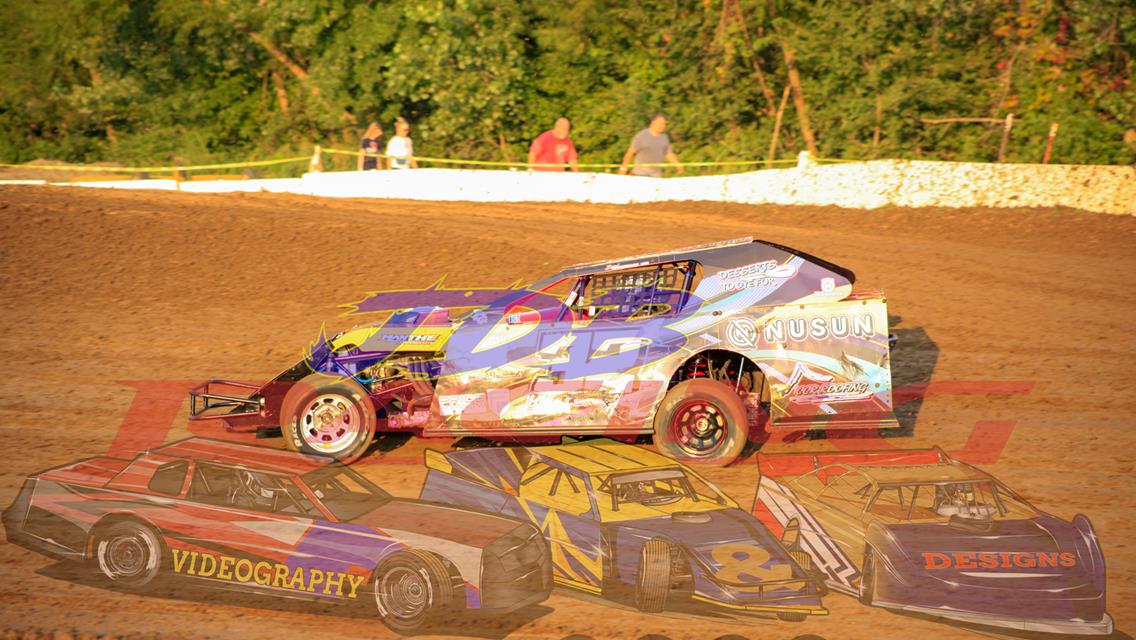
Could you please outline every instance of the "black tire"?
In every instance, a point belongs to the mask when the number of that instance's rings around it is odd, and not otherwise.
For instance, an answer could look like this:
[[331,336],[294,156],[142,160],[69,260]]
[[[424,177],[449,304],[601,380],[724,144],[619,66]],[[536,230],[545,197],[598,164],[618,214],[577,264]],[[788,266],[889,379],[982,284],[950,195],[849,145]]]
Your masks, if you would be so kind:
[[662,612],[666,607],[671,588],[672,576],[671,544],[661,540],[648,540],[642,548],[636,581],[635,601],[638,609],[645,612]]
[[861,579],[859,597],[860,602],[865,605],[872,605],[874,598],[877,574],[876,563],[871,547],[867,547],[865,553],[861,571]]
[[442,615],[455,608],[455,588],[449,572],[440,558],[428,552],[412,549],[396,553],[381,563],[375,572],[372,586],[377,610],[381,619],[391,630],[401,633],[417,632],[435,621]]
[[731,386],[718,381],[699,379],[681,382],[669,390],[656,411],[654,423],[654,442],[657,449],[663,454],[681,461],[717,465],[727,465],[739,456],[747,443],[749,426],[746,409],[740,397]]
[[133,520],[124,520],[96,529],[92,546],[92,560],[102,577],[114,586],[132,590],[139,590],[153,583],[161,574],[165,566],[165,547],[160,537],[151,527]]
[[373,439],[376,427],[376,411],[366,390],[355,381],[317,373],[295,383],[285,396],[280,410],[280,428],[288,449],[302,453],[332,457],[343,463],[353,462],[365,452]]

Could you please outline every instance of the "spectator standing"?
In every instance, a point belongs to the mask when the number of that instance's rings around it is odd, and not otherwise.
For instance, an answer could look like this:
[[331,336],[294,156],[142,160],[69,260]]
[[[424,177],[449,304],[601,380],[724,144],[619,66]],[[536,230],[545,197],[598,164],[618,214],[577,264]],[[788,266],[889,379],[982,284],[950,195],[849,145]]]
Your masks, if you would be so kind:
[[[631,173],[635,175],[658,177],[663,177],[663,166],[639,166],[645,164],[649,165],[653,164],[658,165],[663,163],[678,164],[678,159],[671,146],[669,136],[665,133],[667,126],[667,118],[662,114],[656,114],[651,119],[648,127],[636,134],[624,157],[618,171],[621,175],[627,173],[628,165],[634,160],[635,165]],[[683,167],[677,165],[676,170],[679,174],[683,171]]]
[[414,157],[412,140],[409,136],[410,126],[407,120],[399,116],[395,122],[395,135],[389,141],[386,148],[389,169],[397,169],[418,168],[417,162]]
[[[528,156],[528,163],[531,170],[546,171],[565,171],[565,164],[574,171],[578,170],[577,161],[578,153],[569,135],[571,123],[566,117],[560,117],[555,121],[553,129],[543,132],[531,144]],[[531,166],[533,165],[559,165],[557,166]]]
[[384,131],[377,122],[371,122],[365,132],[360,143],[360,152],[357,162],[357,170],[375,170],[383,168],[377,155],[364,155],[367,154],[380,154],[382,149],[381,144],[381,137]]

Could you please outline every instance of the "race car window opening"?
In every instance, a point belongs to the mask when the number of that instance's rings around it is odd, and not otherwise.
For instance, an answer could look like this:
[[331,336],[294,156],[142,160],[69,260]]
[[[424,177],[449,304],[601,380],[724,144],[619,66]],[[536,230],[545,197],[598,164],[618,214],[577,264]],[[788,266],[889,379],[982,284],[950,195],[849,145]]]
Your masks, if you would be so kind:
[[307,499],[289,477],[273,473],[210,463],[199,462],[196,466],[187,499],[210,505],[268,512],[272,513],[313,517],[321,515],[318,508]]
[[873,497],[865,509],[873,514],[896,520],[939,520],[952,517],[983,520],[994,518],[1019,517],[1032,517],[1037,513],[1031,508],[1003,492],[997,484],[991,481],[977,482],[931,482],[903,485],[884,486]]
[[188,461],[177,461],[163,465],[156,470],[147,485],[150,490],[167,495],[175,496],[181,493],[188,470]]
[[612,512],[617,512],[622,504],[636,503],[649,506],[671,504],[686,499],[696,503],[706,497],[720,504],[725,504],[724,499],[716,495],[701,495],[694,487],[690,478],[680,469],[655,470],[616,474],[610,474],[603,479],[596,491],[610,494]]
[[698,264],[692,260],[676,263],[664,263],[642,268],[597,273],[579,277],[576,288],[565,298],[564,306],[578,317],[633,321],[673,314],[683,307],[688,299],[698,272]]
[[340,466],[331,466],[326,468],[313,471],[301,476],[301,480],[321,502],[326,509],[339,521],[350,521],[383,505],[391,500],[392,496],[351,470]]

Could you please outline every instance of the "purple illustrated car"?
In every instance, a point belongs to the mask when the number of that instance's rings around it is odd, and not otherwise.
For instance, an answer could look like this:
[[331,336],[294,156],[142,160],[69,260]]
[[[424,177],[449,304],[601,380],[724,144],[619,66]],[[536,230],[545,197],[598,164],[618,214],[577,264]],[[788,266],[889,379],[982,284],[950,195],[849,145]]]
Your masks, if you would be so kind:
[[55,557],[93,565],[112,586],[133,590],[151,589],[159,577],[189,580],[207,587],[334,603],[367,603],[394,631],[412,633],[468,610],[502,614],[546,600],[552,587],[547,545],[532,524],[498,516],[393,497],[349,468],[323,458],[215,440],[192,438],[141,453],[134,460],[98,456],[32,475],[2,518],[8,541]]
[[484,448],[444,453],[427,451],[428,474],[420,499],[529,520],[538,526],[549,543],[555,583],[618,601],[632,601],[642,611],[682,610],[706,605],[727,611],[798,621],[827,613],[820,600],[821,586],[814,576],[809,556],[787,552],[771,532],[693,470],[653,451],[604,439],[553,446]]
[[1071,523],[1040,511],[988,473],[954,459],[937,449],[758,455],[760,477],[754,513],[788,548],[806,552],[831,588],[859,598],[865,604],[965,623],[1026,631],[1083,635],[1112,633],[1113,621],[1105,610],[1105,566],[1099,544],[1088,518],[1078,514]]

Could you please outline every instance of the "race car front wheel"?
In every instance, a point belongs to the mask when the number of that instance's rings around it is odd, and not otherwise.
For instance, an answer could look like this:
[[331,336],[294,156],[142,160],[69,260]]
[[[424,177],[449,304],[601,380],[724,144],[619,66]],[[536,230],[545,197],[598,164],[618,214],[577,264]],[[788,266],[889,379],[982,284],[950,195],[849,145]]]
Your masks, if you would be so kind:
[[437,620],[438,616],[451,609],[454,603],[454,591],[453,582],[445,565],[437,556],[427,552],[412,549],[395,554],[380,564],[374,575],[373,586],[375,601],[380,617],[387,626],[396,632],[405,633],[414,632]]
[[115,523],[96,533],[93,543],[94,560],[101,574],[114,585],[129,589],[140,589],[152,583],[161,572],[164,557],[162,542],[151,528],[138,522],[130,521],[123,521]]
[[637,608],[645,612],[659,612],[665,609],[670,593],[672,580],[672,553],[670,544],[661,540],[648,540],[642,548],[636,583],[635,599]]
[[280,425],[286,444],[291,450],[311,454],[333,457],[341,462],[350,463],[362,455],[372,441],[376,426],[376,411],[366,390],[355,381],[322,374],[312,374],[292,386],[281,404]]
[[748,426],[746,409],[739,395],[728,385],[714,380],[698,379],[684,381],[670,389],[656,411],[654,426],[654,443],[661,453],[685,462],[697,462],[722,465],[730,463],[740,455],[747,441]]

